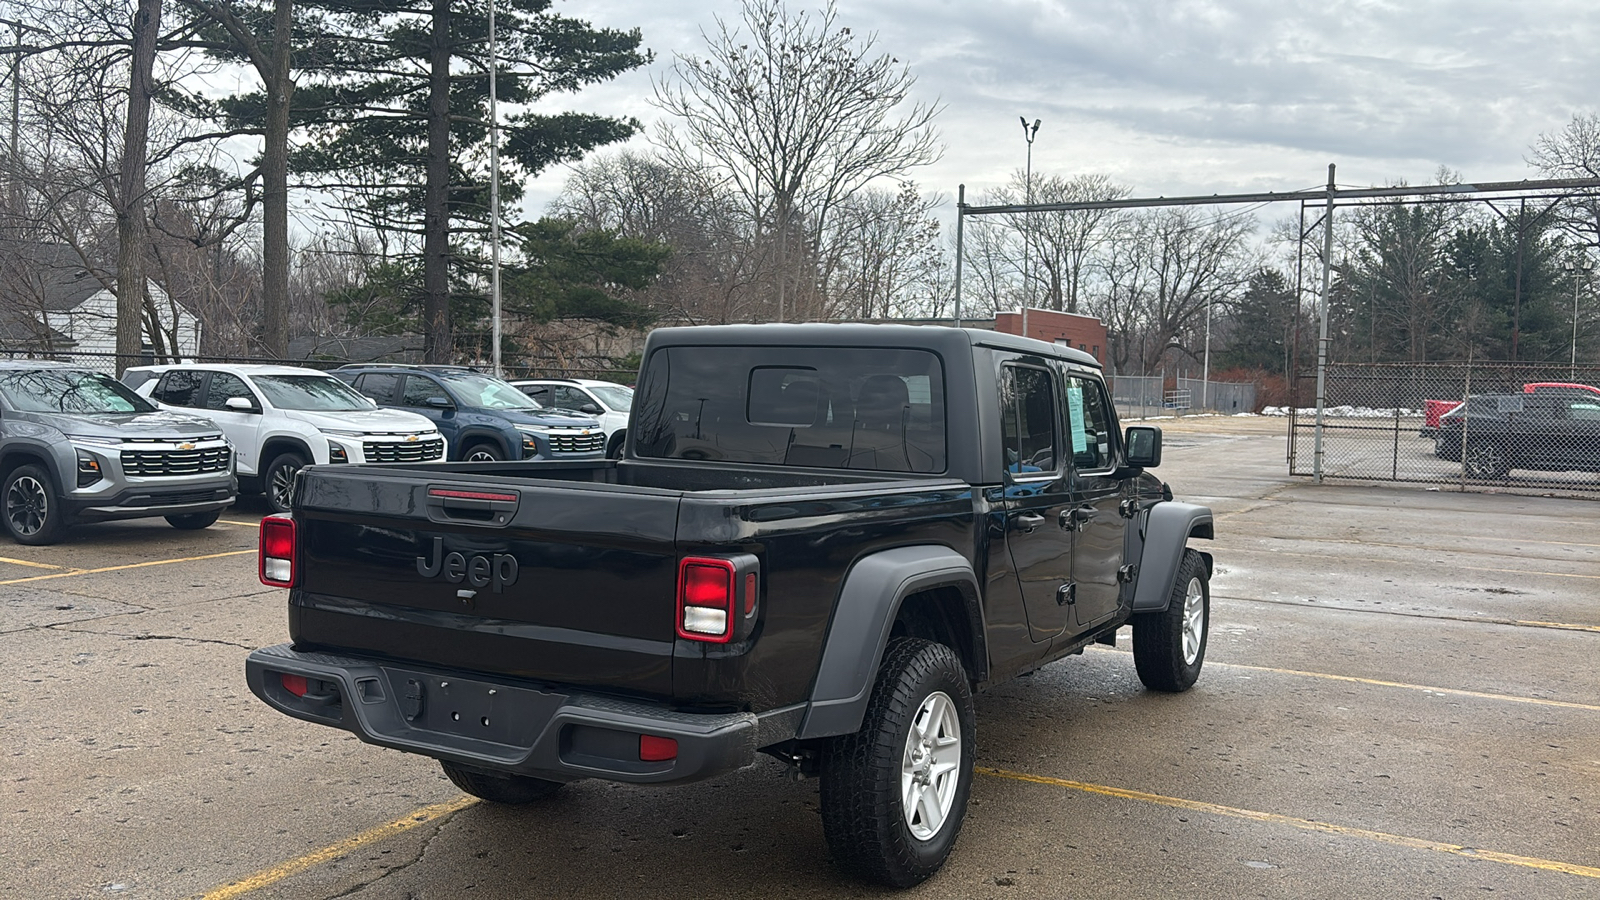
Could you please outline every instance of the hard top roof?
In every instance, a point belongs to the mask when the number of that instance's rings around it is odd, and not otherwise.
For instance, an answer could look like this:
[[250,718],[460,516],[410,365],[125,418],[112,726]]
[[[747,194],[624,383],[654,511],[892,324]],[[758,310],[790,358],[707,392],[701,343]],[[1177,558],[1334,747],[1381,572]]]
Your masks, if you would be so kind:
[[993,331],[942,326],[847,323],[805,323],[674,327],[657,329],[648,336],[650,347],[704,345],[727,346],[753,345],[760,346],[884,347],[924,349],[945,353],[981,346],[1056,358],[1095,369],[1102,365],[1090,354],[1067,346]]

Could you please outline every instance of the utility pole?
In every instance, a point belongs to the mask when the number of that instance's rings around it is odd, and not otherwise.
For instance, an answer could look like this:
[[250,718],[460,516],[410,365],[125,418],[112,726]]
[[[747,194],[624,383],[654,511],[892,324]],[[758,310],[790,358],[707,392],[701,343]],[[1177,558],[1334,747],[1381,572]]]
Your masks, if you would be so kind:
[[498,140],[497,91],[496,72],[497,66],[495,12],[495,0],[490,0],[488,7],[489,104],[490,184],[491,297],[492,317],[492,369],[495,377],[503,377],[502,356],[502,315],[500,237],[500,184]]
[[1333,221],[1336,189],[1335,180],[1335,164],[1329,164],[1326,202],[1323,225],[1324,229],[1323,266],[1319,315],[1320,320],[1318,345],[1316,410],[1313,471],[1314,483],[1321,484],[1323,480],[1324,449],[1323,444],[1326,401],[1326,370],[1329,352],[1329,333],[1331,274],[1334,230]]
[[1572,322],[1572,334],[1569,379],[1576,381],[1576,349],[1579,314],[1579,292],[1581,279],[1589,275],[1594,269],[1594,263],[1580,249],[1564,264],[1564,268],[1573,274],[1574,284]]
[[1030,127],[1025,117],[1019,116],[1027,146],[1025,177],[1025,190],[1026,204],[1029,208],[1025,216],[1024,235],[1024,263],[1023,267],[1024,287],[1024,297],[1021,320],[1022,336],[1028,337],[1028,311],[1032,301],[1032,286],[1030,274],[1030,258],[1032,217],[1031,172],[1031,150],[1037,131],[1042,123],[1041,119],[1036,118]]

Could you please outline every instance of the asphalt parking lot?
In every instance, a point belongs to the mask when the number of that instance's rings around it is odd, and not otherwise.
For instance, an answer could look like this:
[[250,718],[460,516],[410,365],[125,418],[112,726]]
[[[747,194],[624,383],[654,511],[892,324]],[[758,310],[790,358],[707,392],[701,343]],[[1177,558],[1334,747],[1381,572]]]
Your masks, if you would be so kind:
[[[1600,642],[1600,502],[1406,487],[1314,484],[1287,476],[1282,420],[1189,419],[1166,423],[1165,477],[1180,497],[1212,505],[1218,515],[1210,649],[1200,684],[1183,696],[1143,691],[1123,639],[979,695],[978,776],[965,828],[946,869],[908,895],[927,898],[1476,897],[1600,898],[1600,700],[1593,668]],[[176,532],[159,519],[82,527],[60,546],[33,548],[0,540],[0,785],[0,898],[213,898],[850,897],[891,894],[843,879],[826,865],[814,781],[791,782],[773,761],[703,784],[657,790],[584,782],[531,809],[492,808],[457,792],[433,764],[270,712],[243,685],[244,653],[284,639],[283,594],[256,582],[254,525],[265,506],[246,500],[206,532]]]

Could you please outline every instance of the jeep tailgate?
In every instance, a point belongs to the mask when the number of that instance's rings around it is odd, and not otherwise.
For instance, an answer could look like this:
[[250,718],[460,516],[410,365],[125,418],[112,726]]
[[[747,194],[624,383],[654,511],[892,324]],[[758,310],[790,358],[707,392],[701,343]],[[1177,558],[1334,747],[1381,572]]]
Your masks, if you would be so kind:
[[602,685],[611,690],[664,698],[671,695],[676,579],[675,531],[681,495],[675,491],[530,478],[511,478],[398,468],[322,466],[302,471],[293,513],[298,532],[300,582],[290,595],[290,629],[295,645],[422,662],[432,666],[575,685]]

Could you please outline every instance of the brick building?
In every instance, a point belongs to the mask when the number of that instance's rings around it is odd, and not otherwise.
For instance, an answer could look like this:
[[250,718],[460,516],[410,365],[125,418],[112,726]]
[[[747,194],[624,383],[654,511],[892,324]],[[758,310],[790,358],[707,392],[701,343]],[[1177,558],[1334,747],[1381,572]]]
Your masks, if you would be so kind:
[[[1027,337],[1054,343],[1061,343],[1091,354],[1104,365],[1107,358],[1107,328],[1097,317],[1029,307],[1027,311]],[[994,331],[1016,335],[1023,335],[1022,312],[1001,312],[996,314]]]

